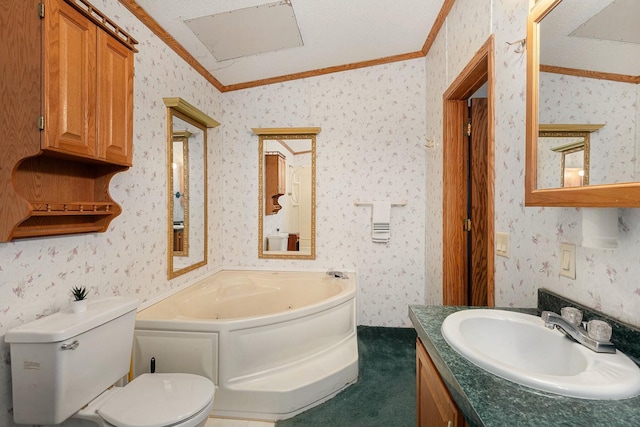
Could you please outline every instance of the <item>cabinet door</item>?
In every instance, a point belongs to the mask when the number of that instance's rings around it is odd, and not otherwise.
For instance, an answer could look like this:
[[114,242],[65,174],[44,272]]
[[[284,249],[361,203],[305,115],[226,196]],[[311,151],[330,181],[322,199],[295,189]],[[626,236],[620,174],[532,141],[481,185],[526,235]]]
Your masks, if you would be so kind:
[[278,156],[278,170],[277,174],[278,178],[278,194],[286,194],[286,158]]
[[417,408],[417,423],[418,427],[424,427],[428,426],[437,427],[462,427],[464,424],[464,418],[449,393],[434,364],[425,349],[419,338],[416,343],[416,359],[417,381],[416,386]]
[[96,123],[95,110],[96,88],[96,26],[84,16],[62,0],[51,0],[46,3],[43,55],[45,135],[42,141],[42,148],[55,151],[89,157],[95,156],[95,145]]
[[97,143],[98,157],[113,163],[131,166],[132,162],[133,93],[133,52],[105,32],[98,30],[97,57],[97,120],[98,126]]

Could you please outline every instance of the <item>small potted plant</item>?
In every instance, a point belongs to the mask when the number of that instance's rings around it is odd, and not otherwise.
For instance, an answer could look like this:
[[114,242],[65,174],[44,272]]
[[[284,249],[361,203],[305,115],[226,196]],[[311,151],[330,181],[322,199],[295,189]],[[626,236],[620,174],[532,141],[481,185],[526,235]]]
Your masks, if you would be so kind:
[[71,292],[74,299],[72,303],[72,308],[74,313],[78,313],[85,312],[87,308],[87,300],[86,298],[88,294],[88,290],[83,286],[76,286],[72,288]]

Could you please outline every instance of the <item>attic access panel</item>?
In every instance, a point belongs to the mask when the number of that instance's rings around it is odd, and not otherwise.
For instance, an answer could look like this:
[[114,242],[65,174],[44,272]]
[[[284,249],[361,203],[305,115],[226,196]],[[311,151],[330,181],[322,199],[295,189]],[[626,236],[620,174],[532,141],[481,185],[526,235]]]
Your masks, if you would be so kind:
[[185,20],[186,24],[218,61],[229,60],[262,53],[303,46],[303,42],[293,8],[288,0],[284,0],[276,3],[271,3]]

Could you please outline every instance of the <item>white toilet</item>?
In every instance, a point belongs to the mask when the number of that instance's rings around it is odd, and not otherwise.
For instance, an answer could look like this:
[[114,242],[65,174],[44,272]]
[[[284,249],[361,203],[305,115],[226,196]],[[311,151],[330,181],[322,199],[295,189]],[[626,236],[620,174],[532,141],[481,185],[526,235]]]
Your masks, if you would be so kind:
[[76,427],[203,427],[213,406],[215,386],[208,378],[190,374],[143,374],[123,387],[111,387],[129,372],[137,304],[136,298],[113,297],[90,302],[86,312],[74,313],[70,310],[60,312],[17,327],[7,332],[4,340],[10,344],[11,358],[14,421],[19,424],[60,424]]
[[289,233],[282,233],[278,231],[278,232],[272,234],[267,236],[268,246],[268,251],[287,251]]

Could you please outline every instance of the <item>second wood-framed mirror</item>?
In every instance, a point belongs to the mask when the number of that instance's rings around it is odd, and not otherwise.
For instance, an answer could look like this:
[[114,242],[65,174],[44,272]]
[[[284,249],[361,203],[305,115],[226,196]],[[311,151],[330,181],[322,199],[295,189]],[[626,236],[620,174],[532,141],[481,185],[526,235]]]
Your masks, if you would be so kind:
[[[631,32],[625,31],[619,16],[637,16],[637,12],[625,8],[637,6],[636,2],[618,2],[611,0],[538,0],[533,4],[528,18],[527,33],[527,100],[525,195],[525,205],[530,206],[588,207],[640,207],[640,177],[636,169],[635,159],[640,155],[640,115],[637,99],[640,93],[640,44],[626,39]],[[549,188],[539,180],[539,123],[552,124],[605,124],[604,128],[591,136],[590,164],[590,177],[588,185],[569,187],[557,185]],[[623,35],[615,33],[622,28]]]
[[308,128],[255,128],[251,130],[259,137],[258,152],[259,182],[258,245],[258,257],[269,259],[315,259],[315,248],[316,152],[316,135],[321,131],[318,126]]

